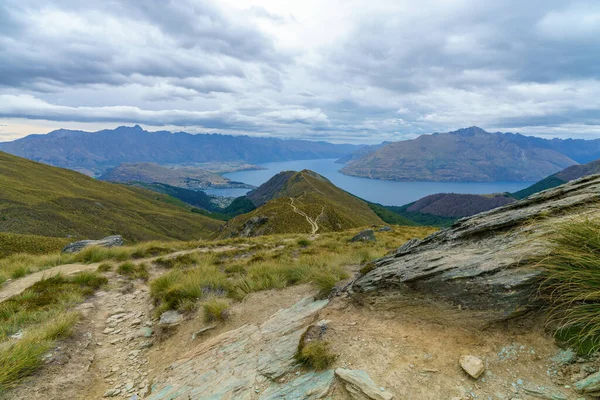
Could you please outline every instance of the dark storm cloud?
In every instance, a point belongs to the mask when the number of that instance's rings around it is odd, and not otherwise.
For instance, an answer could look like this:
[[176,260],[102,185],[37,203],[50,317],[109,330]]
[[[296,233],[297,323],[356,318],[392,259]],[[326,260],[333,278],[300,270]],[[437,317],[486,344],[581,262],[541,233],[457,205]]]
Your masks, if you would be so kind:
[[[256,29],[231,22],[214,7],[203,2],[189,1],[166,2],[158,0],[90,3],[86,2],[57,1],[52,3],[29,0],[9,0],[0,6],[0,53],[0,86],[35,88],[41,83],[47,85],[71,85],[94,84],[122,85],[133,82],[139,77],[180,78],[215,76],[246,77],[244,63],[266,64],[277,69],[286,58],[276,54],[270,39]],[[46,24],[62,24],[69,28],[59,30]],[[138,28],[132,38],[124,28]],[[215,86],[208,91],[221,90]]]

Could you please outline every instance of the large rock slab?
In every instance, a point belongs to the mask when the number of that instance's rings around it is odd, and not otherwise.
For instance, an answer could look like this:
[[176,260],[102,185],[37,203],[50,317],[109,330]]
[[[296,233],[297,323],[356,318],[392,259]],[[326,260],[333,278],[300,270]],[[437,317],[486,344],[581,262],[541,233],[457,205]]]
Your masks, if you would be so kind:
[[352,399],[357,400],[391,400],[393,395],[376,385],[366,372],[359,370],[351,370],[340,368],[335,370],[336,376],[341,380],[344,385],[344,387]]
[[544,238],[561,222],[570,217],[594,210],[600,197],[600,175],[592,175],[531,196],[523,200],[458,221],[451,227],[431,235],[421,241],[414,240],[404,245],[394,253],[374,262],[375,268],[354,282],[349,290],[356,296],[371,294],[406,294],[413,297],[420,294],[467,308],[486,311],[485,316],[492,320],[514,316],[533,306],[531,299],[541,273],[531,261],[545,254],[548,249]]
[[119,235],[114,235],[98,240],[84,240],[71,243],[63,248],[62,251],[64,253],[76,253],[86,248],[91,246],[106,247],[106,248],[122,246],[124,243],[123,238]]
[[315,321],[317,312],[327,304],[327,300],[315,301],[311,298],[305,298],[289,308],[278,311],[261,325],[246,325],[210,339],[200,344],[185,355],[182,359],[171,365],[165,373],[155,379],[151,394],[148,398],[153,400],[176,399],[254,399],[258,397],[256,387],[268,382],[268,386],[261,397],[265,399],[280,398],[275,396],[285,394],[288,399],[320,399],[327,393],[333,381],[332,373],[308,373],[293,377],[294,381],[286,383],[277,383],[273,380],[296,369],[296,362],[294,358],[301,335],[311,323]]

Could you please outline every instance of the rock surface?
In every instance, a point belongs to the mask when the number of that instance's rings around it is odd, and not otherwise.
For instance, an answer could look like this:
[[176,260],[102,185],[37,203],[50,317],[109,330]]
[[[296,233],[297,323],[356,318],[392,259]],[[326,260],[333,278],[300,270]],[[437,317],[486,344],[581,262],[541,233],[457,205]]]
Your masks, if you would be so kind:
[[579,393],[590,394],[600,394],[600,371],[590,375],[584,379],[577,382],[573,385],[574,389]]
[[183,320],[183,316],[177,311],[173,310],[169,310],[161,314],[159,322],[159,326],[164,327],[173,327],[179,325]]
[[375,262],[375,268],[354,282],[350,289],[355,296],[370,294],[407,294],[413,297],[418,293],[466,308],[485,311],[481,317],[493,320],[514,316],[534,306],[531,300],[541,273],[529,261],[547,253],[547,246],[542,239],[555,229],[556,225],[575,215],[581,215],[594,210],[600,197],[600,175],[592,175],[534,195],[506,206],[457,221],[453,226],[431,235],[421,241],[414,240],[403,245],[398,251]]
[[460,358],[459,362],[463,370],[473,378],[478,379],[482,375],[485,370],[485,366],[482,360],[478,357],[470,355],[465,355]]
[[119,235],[114,235],[98,240],[84,240],[71,243],[63,248],[62,253],[76,253],[88,247],[93,246],[105,247],[106,248],[122,246],[124,243],[123,238]]
[[372,229],[367,229],[360,232],[351,239],[351,242],[366,241],[376,241],[376,238]]
[[359,400],[364,400],[368,399],[375,400],[390,400],[393,398],[392,394],[382,389],[375,384],[366,372],[359,370],[351,370],[339,368],[334,371],[336,375],[343,383],[345,388],[352,399]]
[[295,355],[299,341],[307,326],[314,321],[317,312],[327,304],[328,300],[314,301],[310,298],[305,298],[291,307],[277,312],[261,325],[246,325],[202,342],[188,353],[184,358],[171,365],[164,374],[156,378],[149,399],[155,400],[170,399],[218,399],[222,398],[239,399],[274,399],[278,398],[297,399],[319,399],[326,395],[333,381],[333,374],[329,371],[318,373],[312,372],[294,375],[292,381],[284,377],[297,369]]

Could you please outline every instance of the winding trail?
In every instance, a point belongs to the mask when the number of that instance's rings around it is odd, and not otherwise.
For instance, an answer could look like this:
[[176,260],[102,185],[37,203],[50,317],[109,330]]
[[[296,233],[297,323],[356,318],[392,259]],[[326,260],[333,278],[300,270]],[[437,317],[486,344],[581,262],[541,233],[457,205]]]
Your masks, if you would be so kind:
[[[83,263],[65,264],[39,271],[18,279],[13,280],[0,286],[0,303],[13,296],[19,294],[37,282],[59,274],[64,275],[70,275],[87,271],[95,271],[102,262],[87,264]],[[161,256],[151,257],[133,260],[129,260],[135,264],[147,262],[152,262],[160,258],[173,258],[185,254],[197,252],[203,253],[210,252],[218,253],[245,247],[244,245],[241,246],[223,246],[214,248],[206,247],[178,251]]]
[[319,229],[319,226],[316,221],[323,215],[325,208],[324,204],[323,206],[322,204],[322,209],[320,214],[314,219],[310,218],[305,212],[297,208],[294,203],[294,199],[290,196],[291,206],[292,207],[294,212],[304,217],[310,225],[312,230],[311,235],[315,235]]

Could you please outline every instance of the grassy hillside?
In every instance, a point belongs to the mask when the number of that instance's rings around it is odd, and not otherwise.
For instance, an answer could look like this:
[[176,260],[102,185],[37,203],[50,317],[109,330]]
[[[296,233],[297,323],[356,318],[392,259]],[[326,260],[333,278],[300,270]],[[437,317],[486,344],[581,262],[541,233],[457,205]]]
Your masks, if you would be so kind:
[[383,220],[371,209],[367,203],[338,188],[325,178],[311,171],[304,170],[293,173],[288,171],[278,174],[268,182],[249,194],[248,198],[255,198],[255,204],[264,204],[255,210],[230,220],[224,227],[222,236],[255,236],[267,234],[292,233],[311,233],[318,227],[318,232],[342,231],[346,229],[376,224],[384,224]]
[[89,238],[98,238],[112,234],[121,234],[128,240],[135,241],[157,239],[189,239],[205,237],[219,228],[220,222],[192,212],[190,207],[180,207],[181,203],[170,197],[143,189],[98,181],[78,173],[41,164],[0,152],[0,232],[56,237]]
[[555,187],[567,182],[589,175],[600,173],[600,159],[586,164],[571,166],[536,183],[520,191],[513,193],[513,196],[518,199],[522,199],[535,193]]
[[0,232],[0,259],[16,253],[43,254],[59,251],[65,246],[73,240],[66,238],[47,237],[43,236],[15,234]]

